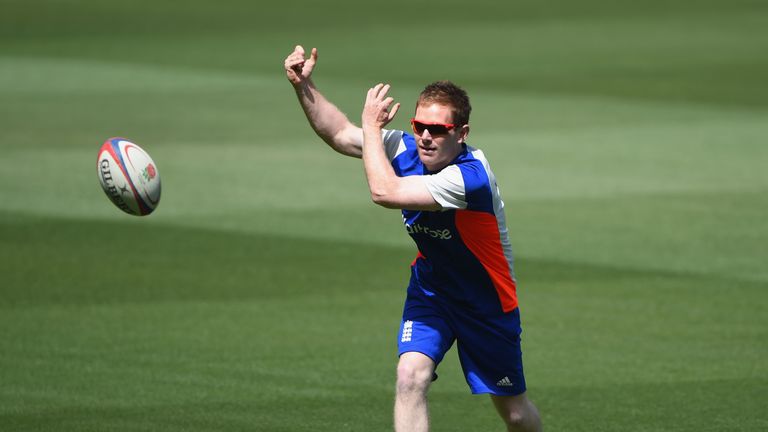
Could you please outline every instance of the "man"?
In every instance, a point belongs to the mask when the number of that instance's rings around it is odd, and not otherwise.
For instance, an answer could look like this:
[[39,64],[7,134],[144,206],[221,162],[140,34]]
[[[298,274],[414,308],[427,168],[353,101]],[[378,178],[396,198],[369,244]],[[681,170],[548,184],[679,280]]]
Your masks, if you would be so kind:
[[318,91],[310,77],[318,59],[315,47],[306,60],[304,48],[297,46],[284,62],[285,70],[312,128],[327,144],[340,153],[362,159],[373,202],[385,207],[402,209],[406,229],[417,244],[419,252],[411,267],[411,275],[399,336],[399,357],[394,414],[395,431],[428,431],[427,391],[436,374],[435,369],[455,340],[463,369],[472,393],[489,393],[494,405],[510,431],[541,431],[541,424],[537,410],[527,398],[520,348],[520,323],[512,261],[502,203],[494,176],[482,152],[466,145],[471,107],[465,91],[447,81],[432,83],[420,94],[412,124],[414,134],[384,129],[401,107],[387,96],[389,85],[379,84],[369,90],[362,113],[362,127],[357,127]]

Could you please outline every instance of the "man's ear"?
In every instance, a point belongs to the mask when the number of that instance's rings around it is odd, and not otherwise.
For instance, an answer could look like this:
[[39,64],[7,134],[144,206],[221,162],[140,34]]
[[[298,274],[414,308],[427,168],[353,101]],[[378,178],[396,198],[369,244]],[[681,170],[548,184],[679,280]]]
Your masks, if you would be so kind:
[[463,144],[466,140],[466,139],[469,134],[470,130],[470,126],[467,124],[462,126],[459,133],[459,137],[458,142]]

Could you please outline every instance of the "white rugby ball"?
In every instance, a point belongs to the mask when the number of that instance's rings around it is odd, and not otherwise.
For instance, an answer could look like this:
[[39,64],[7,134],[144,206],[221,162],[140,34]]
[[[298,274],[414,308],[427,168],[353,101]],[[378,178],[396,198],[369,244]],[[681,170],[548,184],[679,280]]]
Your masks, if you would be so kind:
[[107,197],[120,209],[129,214],[140,216],[149,215],[159,204],[161,192],[161,183],[157,166],[147,152],[134,143],[124,138],[114,137],[104,142],[99,151],[97,162],[97,172],[100,183]]

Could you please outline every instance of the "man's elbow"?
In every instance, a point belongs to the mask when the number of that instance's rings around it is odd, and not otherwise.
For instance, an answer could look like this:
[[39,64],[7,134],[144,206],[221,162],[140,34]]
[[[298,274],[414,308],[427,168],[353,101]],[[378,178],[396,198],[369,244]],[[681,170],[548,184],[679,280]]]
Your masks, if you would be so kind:
[[328,137],[320,136],[323,140],[331,149],[340,154],[347,156],[355,156],[355,152],[351,148],[340,141],[332,137]]
[[391,209],[400,209],[399,203],[393,201],[391,195],[383,192],[371,191],[371,198],[374,203],[380,206]]
[[344,155],[358,158],[362,158],[362,130],[350,123],[348,123],[346,127],[340,129],[334,134],[324,139],[329,146],[339,153]]

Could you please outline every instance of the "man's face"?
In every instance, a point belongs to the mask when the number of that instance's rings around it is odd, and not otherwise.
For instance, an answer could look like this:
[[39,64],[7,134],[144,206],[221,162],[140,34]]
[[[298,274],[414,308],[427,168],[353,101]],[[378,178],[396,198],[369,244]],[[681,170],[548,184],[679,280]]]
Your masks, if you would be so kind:
[[[462,146],[469,130],[469,125],[455,125],[452,129],[440,134],[431,134],[429,129],[425,129],[420,133],[414,131],[419,157],[429,171],[438,171],[447,166],[462,150]],[[426,124],[453,124],[453,114],[450,106],[434,103],[418,104],[414,117],[414,121]]]

